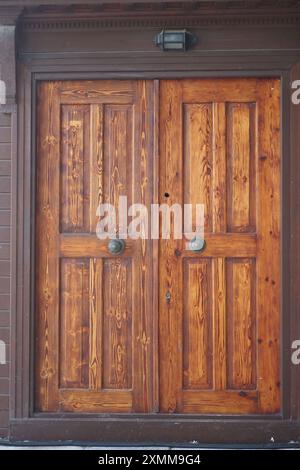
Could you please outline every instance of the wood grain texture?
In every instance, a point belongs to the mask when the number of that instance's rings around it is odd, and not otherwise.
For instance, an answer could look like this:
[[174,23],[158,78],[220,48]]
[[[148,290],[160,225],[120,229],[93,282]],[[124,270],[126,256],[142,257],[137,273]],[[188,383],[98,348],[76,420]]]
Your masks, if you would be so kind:
[[183,290],[185,294],[184,304],[183,325],[183,385],[184,389],[211,389],[213,386],[213,371],[212,367],[213,345],[212,312],[212,273],[211,260],[204,259],[198,260],[189,260],[185,259],[183,275],[184,275],[184,283]]
[[106,389],[130,389],[132,386],[132,285],[132,273],[130,261],[117,259],[113,260],[107,259],[104,263],[103,282],[104,302],[103,311],[104,315],[103,326],[103,387]]
[[213,124],[212,139],[213,141],[212,188],[213,231],[215,233],[226,232],[226,225],[227,221],[226,216],[226,198],[227,194],[226,181],[227,174],[226,173],[226,136],[226,108],[225,103],[221,103],[215,102],[213,105]]
[[60,405],[60,410],[68,412],[105,413],[111,412],[112,410],[117,413],[127,413],[132,411],[132,395],[130,391],[120,391],[116,395],[113,390],[90,391],[76,390],[76,391],[60,389],[59,393]]
[[272,413],[280,410],[280,325],[280,287],[281,283],[280,268],[280,189],[280,80],[264,80],[261,85],[261,97],[259,102],[261,110],[259,132],[258,182],[260,190],[260,196],[258,204],[259,223],[258,230],[259,235],[257,259],[257,287],[258,291],[257,310],[260,314],[260,320],[257,325],[258,345],[258,354],[261,359],[258,363],[258,371],[260,395],[260,408],[265,413]]
[[253,260],[241,259],[234,260],[226,259],[226,275],[227,287],[226,291],[227,307],[227,375],[227,389],[254,389],[257,387],[256,368],[256,347],[257,343],[256,330],[256,321],[255,316],[256,312],[255,297],[256,299],[255,284],[255,263]]
[[214,365],[214,386],[215,390],[225,390],[227,387],[227,349],[226,334],[227,328],[226,283],[225,260],[224,258],[216,258],[212,260],[212,268],[213,270],[212,274],[213,290],[212,294],[213,302],[213,325],[214,347],[214,355],[213,359]]
[[88,260],[76,259],[61,259],[60,272],[60,287],[61,291],[60,318],[60,359],[59,363],[60,373],[60,388],[88,388],[89,384],[89,281],[89,265]]
[[[220,78],[216,78],[213,80],[209,78],[198,80],[200,79],[186,79],[182,80],[182,90],[184,103],[210,103],[208,102],[221,103],[231,102],[238,103],[245,103],[254,102],[259,98],[261,91],[260,87],[261,79],[259,78],[249,78],[245,79],[235,78],[228,79]],[[201,90],[199,85],[201,82]]]
[[185,413],[224,414],[255,414],[257,410],[258,396],[258,391],[253,391],[241,392],[225,390],[227,391],[189,391],[183,391],[183,407],[182,411]]
[[93,390],[100,390],[102,387],[102,378],[101,374],[103,369],[102,344],[103,346],[103,299],[102,295],[103,285],[103,261],[98,258],[90,258],[89,263],[89,316],[90,314],[89,325],[90,330],[89,334],[89,388]]
[[[160,382],[159,389],[160,411],[171,413],[178,412],[181,407],[180,403],[181,397],[180,391],[182,387],[182,304],[183,300],[182,285],[182,261],[177,259],[175,253],[182,248],[182,240],[177,240],[172,238],[160,240],[159,300],[160,304],[159,321],[159,374]],[[182,90],[180,81],[162,81],[160,88],[160,202],[166,202],[165,193],[170,194],[166,201],[170,205],[183,202],[183,166],[182,155],[183,151],[182,132]],[[166,298],[167,292],[170,296],[170,302]],[[171,229],[174,234],[173,225]]]
[[[139,311],[139,315],[135,317],[133,323],[134,347],[133,362],[133,406],[135,410],[143,413],[148,411],[152,406],[152,411],[157,411],[158,356],[157,349],[157,318],[158,314],[157,305],[157,272],[152,274],[149,268],[152,263],[158,263],[158,259],[155,260],[153,246],[156,241],[149,243],[146,223],[142,222],[140,226],[141,238],[133,242],[137,245],[136,262],[133,266],[133,312]],[[137,156],[133,171],[135,177],[133,183],[133,202],[141,203],[148,207],[154,200],[158,185],[153,172],[157,170],[154,162],[156,149],[154,144],[147,136],[150,131],[156,140],[156,131],[155,124],[157,108],[149,113],[149,102],[156,106],[154,82],[138,81],[134,84],[136,88],[136,97],[135,106],[136,112],[139,117],[134,123],[137,137],[134,143],[134,152]],[[148,178],[153,173],[153,179]]]
[[86,104],[87,102],[93,104],[115,103],[117,104],[132,103],[133,92],[134,88],[134,81],[123,80],[119,81],[104,80],[98,81],[77,81],[67,81],[61,82],[60,89],[61,103],[78,104]]
[[[37,320],[36,409],[40,411],[103,412],[129,413],[136,412],[244,414],[275,413],[280,412],[279,345],[280,321],[279,290],[280,221],[279,83],[272,79],[163,80],[158,86],[149,81],[50,82],[39,85],[39,109],[37,185]],[[205,204],[205,249],[202,253],[191,252],[185,240],[170,238],[153,245],[147,238],[147,226],[141,224],[141,239],[126,241],[126,249],[119,258],[109,254],[106,241],[97,240],[95,233],[95,211],[100,201],[117,204],[120,195],[127,195],[129,204],[136,202],[149,206],[152,201],[171,204],[189,202]],[[159,268],[159,278],[152,278],[153,255]],[[155,168],[155,154],[159,150],[160,156],[159,167]],[[155,295],[158,291],[159,311],[155,311]],[[156,148],[153,136],[160,129]],[[174,220],[170,228],[174,235]]]
[[256,138],[255,105],[252,103],[230,103],[227,107],[227,183],[227,210],[228,232],[247,232],[255,230],[255,188],[256,184],[255,173],[255,150]]
[[[90,257],[95,257],[100,258],[110,256],[110,253],[108,247],[108,241],[98,239],[94,234],[64,233],[59,236],[59,247],[60,255],[63,256],[76,258],[85,256]],[[124,255],[129,256],[133,255],[136,251],[136,247],[132,240],[127,239],[125,248]]]
[[190,250],[186,241],[183,243],[182,256],[192,258],[204,257],[208,256],[215,257],[241,257],[239,256],[248,257],[256,256],[257,244],[257,235],[252,233],[246,234],[247,233],[239,234],[232,233],[220,234],[215,234],[205,233],[206,249],[201,253],[194,252]]
[[90,193],[90,206],[89,210],[90,220],[90,224],[89,228],[91,233],[95,233],[98,219],[96,215],[99,204],[103,202],[104,198],[104,190],[103,186],[104,182],[103,173],[103,150],[104,145],[103,136],[104,131],[103,127],[104,113],[104,106],[101,104],[92,104],[90,107],[90,164],[89,173],[90,185],[89,189]]
[[50,82],[39,87],[38,169],[37,254],[37,366],[36,409],[40,411],[101,412],[151,412],[154,407],[153,374],[153,318],[151,314],[152,304],[152,246],[145,236],[137,240],[127,240],[125,252],[120,257],[115,257],[108,251],[108,241],[96,238],[97,208],[101,201],[118,206],[120,195],[128,195],[128,206],[134,201],[150,205],[152,200],[153,142],[154,125],[153,100],[153,82],[137,81],[87,81],[82,82]]
[[[127,196],[128,208],[132,203],[133,180],[134,176],[132,171],[133,157],[133,132],[132,128],[133,124],[133,107],[126,105],[106,105],[104,109],[104,166],[103,170],[104,180],[104,201],[118,207],[120,196]],[[119,217],[117,213],[117,225],[119,225]]]
[[[204,228],[206,232],[212,232],[212,186],[211,182],[212,174],[212,136],[213,132],[212,111],[212,104],[202,103],[200,104],[190,104],[184,105],[183,110],[184,128],[183,132],[184,140],[184,202],[195,205],[200,204],[204,204]],[[195,217],[194,215],[192,230],[196,230]]]
[[60,126],[59,119],[59,97],[57,83],[41,83],[38,92],[38,137],[37,185],[36,228],[37,251],[36,256],[36,302],[37,307],[36,328],[37,355],[36,360],[36,408],[42,411],[49,411],[57,409],[58,397],[58,370],[59,306],[59,267],[58,246],[59,224],[59,167],[58,163]]
[[90,111],[89,106],[85,105],[81,106],[75,105],[70,106],[61,106],[62,120],[61,147],[62,151],[61,158],[61,188],[62,192],[60,213],[61,215],[61,231],[66,232],[85,232],[89,231],[89,189],[88,185],[89,181],[89,173],[87,169],[90,157],[89,152],[89,141],[90,131],[89,127],[90,119],[89,115]]
[[[205,249],[200,253],[190,251],[187,244],[172,240],[160,242],[160,336],[162,344],[159,357],[161,370],[160,383],[161,410],[166,412],[239,414],[256,413],[276,413],[280,410],[279,369],[279,265],[280,190],[279,147],[279,89],[277,80],[257,79],[227,79],[207,80],[185,79],[179,81],[165,80],[161,86],[160,103],[161,164],[160,169],[161,200],[165,202],[163,195],[165,191],[169,192],[168,205],[183,200],[204,203],[207,213],[205,220]],[[204,333],[206,328],[212,332],[212,339]],[[165,296],[168,291],[172,296],[168,303]]]

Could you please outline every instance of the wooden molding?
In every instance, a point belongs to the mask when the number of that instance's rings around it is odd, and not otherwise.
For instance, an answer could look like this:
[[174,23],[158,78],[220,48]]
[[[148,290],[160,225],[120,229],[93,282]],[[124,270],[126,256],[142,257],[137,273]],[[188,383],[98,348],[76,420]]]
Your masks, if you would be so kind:
[[297,16],[285,17],[279,16],[269,17],[271,16],[259,17],[225,17],[223,16],[210,18],[208,17],[196,17],[185,18],[177,17],[171,18],[167,17],[155,18],[112,18],[90,19],[63,19],[59,20],[47,19],[24,19],[21,26],[23,30],[46,31],[44,30],[85,29],[116,28],[162,28],[166,25],[173,27],[222,26],[295,26],[300,24],[300,14]]
[[[172,27],[225,26],[292,26],[300,24],[300,0],[274,2],[269,0],[227,1],[196,1],[148,2],[142,1],[134,3],[130,0],[117,3],[113,1],[109,1],[98,3],[91,1],[85,5],[73,4],[79,2],[64,2],[47,0],[47,6],[41,4],[37,7],[29,7],[25,9],[22,22],[22,28],[26,30],[45,31],[43,30],[80,29],[116,28],[161,28],[167,25]],[[24,4],[32,5],[37,3],[24,0]]]

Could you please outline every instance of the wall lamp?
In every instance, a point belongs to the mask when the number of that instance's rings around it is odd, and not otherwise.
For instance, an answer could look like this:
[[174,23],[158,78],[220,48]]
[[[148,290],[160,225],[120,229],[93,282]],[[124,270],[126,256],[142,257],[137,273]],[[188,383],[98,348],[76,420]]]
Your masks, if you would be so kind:
[[155,36],[154,41],[155,45],[159,47],[164,51],[169,50],[184,51],[195,45],[197,42],[197,36],[189,32],[185,29],[179,30],[167,30],[165,29]]

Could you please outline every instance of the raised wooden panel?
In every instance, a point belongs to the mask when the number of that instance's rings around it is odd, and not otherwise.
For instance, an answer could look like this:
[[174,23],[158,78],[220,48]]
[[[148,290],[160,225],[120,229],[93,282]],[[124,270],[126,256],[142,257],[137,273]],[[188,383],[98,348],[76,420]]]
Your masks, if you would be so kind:
[[132,171],[133,157],[133,107],[128,105],[106,105],[104,108],[104,167],[104,201],[117,206],[120,196],[127,196],[128,208],[132,203],[132,197],[133,175]]
[[227,223],[228,231],[235,232],[255,231],[255,223],[256,180],[255,177],[256,173],[255,169],[257,164],[256,151],[256,124],[255,103],[228,103],[227,106]]
[[90,327],[89,308],[89,261],[80,259],[62,259],[60,269],[60,288],[61,292],[60,315],[60,388],[89,388],[89,331]]
[[130,389],[132,386],[132,280],[131,265],[130,260],[122,259],[109,260],[109,259],[104,261],[104,277],[103,282],[104,302],[103,311],[104,315],[103,326],[103,387],[107,389]]
[[[184,139],[184,153],[183,157],[184,163],[184,202],[192,204],[194,208],[196,204],[204,204],[204,219],[205,217],[204,230],[210,232],[212,229],[212,148],[213,122],[212,103],[200,103],[198,104],[184,104],[183,111],[184,129],[183,133]],[[193,217],[193,230],[195,230],[195,214]]]
[[62,150],[61,157],[61,232],[88,232],[95,233],[97,222],[96,214],[99,203],[104,202],[118,206],[119,196],[127,196],[128,207],[132,202],[132,193],[133,177],[132,173],[133,149],[133,106],[126,104],[112,104],[98,105],[94,103],[90,105],[63,104],[61,108],[62,124],[61,146]]
[[89,218],[90,209],[89,205],[90,197],[89,185],[90,173],[89,163],[90,155],[90,109],[88,105],[63,105],[61,111],[61,117],[62,121],[61,126],[61,166],[60,170],[61,176],[61,230],[64,232],[88,232],[90,223]]
[[198,260],[185,259],[184,262],[184,289],[185,294],[184,303],[183,326],[183,364],[184,370],[183,383],[184,389],[211,389],[213,386],[213,332],[212,328],[213,322],[212,313],[212,271],[211,260],[204,259]]
[[255,299],[256,295],[255,282],[255,260],[243,259],[228,259],[226,263],[226,288],[227,310],[227,333],[226,337],[227,349],[227,389],[255,389],[257,385],[256,372],[256,347],[257,343],[256,330],[256,306]]

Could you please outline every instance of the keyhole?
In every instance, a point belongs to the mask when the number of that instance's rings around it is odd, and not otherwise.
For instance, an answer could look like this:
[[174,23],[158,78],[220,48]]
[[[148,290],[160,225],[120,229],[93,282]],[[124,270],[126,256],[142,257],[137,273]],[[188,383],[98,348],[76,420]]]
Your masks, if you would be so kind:
[[164,195],[166,198],[170,198],[168,197],[170,196],[168,192],[165,192]]

